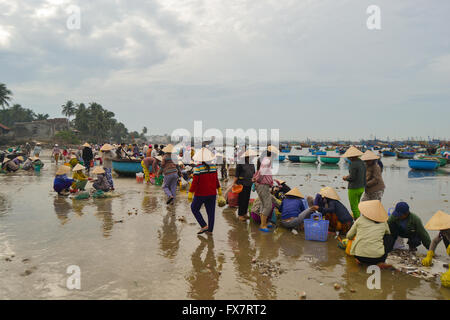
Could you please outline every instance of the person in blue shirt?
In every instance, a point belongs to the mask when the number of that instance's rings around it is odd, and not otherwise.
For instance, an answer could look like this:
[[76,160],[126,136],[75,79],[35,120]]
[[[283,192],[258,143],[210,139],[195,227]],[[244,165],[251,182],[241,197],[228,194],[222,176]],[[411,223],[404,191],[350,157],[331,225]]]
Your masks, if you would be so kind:
[[310,215],[318,209],[318,206],[311,206],[309,209],[308,201],[304,197],[297,187],[295,187],[285,194],[285,197],[280,205],[279,210],[281,213],[281,226],[290,229],[300,229],[303,224],[304,219],[309,218]]
[[54,191],[55,191],[60,195],[67,195],[74,180],[67,177],[67,174],[71,171],[70,167],[63,165],[58,168],[54,181],[54,186],[53,184]]
[[353,218],[345,206],[340,202],[340,198],[336,191],[331,187],[325,187],[320,190],[316,197],[313,203],[319,207],[318,211],[321,212],[325,219],[330,221],[329,226],[329,231],[334,232],[338,231],[344,235],[349,231],[353,224]]

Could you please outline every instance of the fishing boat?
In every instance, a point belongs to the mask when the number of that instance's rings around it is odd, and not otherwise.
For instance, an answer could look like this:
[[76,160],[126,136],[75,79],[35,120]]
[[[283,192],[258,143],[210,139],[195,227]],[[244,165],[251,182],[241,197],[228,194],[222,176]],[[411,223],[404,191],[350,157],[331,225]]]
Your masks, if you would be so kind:
[[280,152],[283,153],[288,153],[292,150],[291,149],[287,144],[281,144],[280,147]]
[[135,176],[136,173],[143,172],[143,169],[141,165],[141,160],[123,159],[116,159],[112,161],[112,165],[113,169],[118,175],[127,176]]
[[447,159],[442,157],[434,156],[420,156],[419,159],[424,160],[432,160],[439,161],[441,167],[446,165],[447,163]]
[[383,156],[387,157],[396,156],[396,153],[392,151],[384,151],[382,152]]
[[318,150],[319,151],[314,151],[313,150],[312,155],[325,156],[327,155],[327,152],[326,151],[322,151]]
[[296,155],[288,155],[288,159],[292,162],[300,162],[300,156]]
[[313,163],[317,162],[317,156],[315,155],[311,156],[299,156],[300,162],[305,163]]
[[320,156],[320,161],[325,164],[336,164],[340,161],[340,157],[322,156]]
[[398,152],[397,154],[397,158],[400,159],[413,159],[415,155],[415,152],[409,152],[403,151],[405,152]]
[[279,155],[278,160],[280,162],[284,161],[286,157],[285,155]]
[[439,162],[435,160],[415,159],[417,160],[412,159],[410,160],[408,160],[408,164],[411,169],[418,170],[436,170],[439,166]]

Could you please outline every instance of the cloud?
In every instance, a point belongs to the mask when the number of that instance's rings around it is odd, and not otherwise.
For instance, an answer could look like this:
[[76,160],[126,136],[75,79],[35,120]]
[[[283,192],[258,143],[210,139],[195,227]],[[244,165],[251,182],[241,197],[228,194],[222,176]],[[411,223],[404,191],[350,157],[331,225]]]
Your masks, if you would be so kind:
[[[230,128],[239,127],[280,128],[283,137],[336,137],[399,136],[435,134],[450,137],[448,126],[442,119],[449,118],[448,101],[449,61],[447,40],[450,36],[446,13],[450,7],[450,2],[437,2],[430,5],[423,0],[377,1],[382,14],[382,30],[370,31],[366,28],[366,9],[372,1],[243,0],[75,1],[0,1],[0,57],[3,79],[13,91],[17,100],[54,116],[59,115],[59,106],[68,99],[87,102],[98,101],[111,110],[131,128],[139,129],[146,125],[151,133],[169,133],[177,127],[192,127],[194,120],[204,119],[206,127]],[[81,30],[66,29],[67,7],[72,4],[81,7]],[[434,116],[422,112],[427,106],[440,114],[440,119],[430,121]],[[412,129],[408,123],[418,123],[417,114],[421,114],[422,124]]]

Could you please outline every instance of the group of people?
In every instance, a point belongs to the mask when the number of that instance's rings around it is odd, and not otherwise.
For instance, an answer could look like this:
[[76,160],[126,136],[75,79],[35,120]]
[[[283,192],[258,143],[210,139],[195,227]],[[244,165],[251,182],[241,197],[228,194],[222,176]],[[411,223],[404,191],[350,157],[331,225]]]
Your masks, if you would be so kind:
[[[117,158],[140,159],[146,182],[150,183],[155,179],[162,178],[162,187],[167,197],[166,202],[169,206],[174,203],[177,195],[177,187],[183,180],[187,188],[191,210],[200,227],[198,234],[212,234],[214,229],[216,202],[221,206],[228,200],[230,193],[238,193],[237,208],[238,219],[244,221],[251,219],[260,224],[259,228],[261,232],[269,233],[277,224],[283,228],[303,231],[305,221],[314,213],[321,213],[323,219],[329,220],[329,232],[338,232],[347,247],[347,252],[362,264],[376,264],[383,268],[390,267],[385,263],[388,253],[392,251],[398,238],[407,238],[409,250],[415,250],[422,244],[428,251],[427,257],[422,261],[425,266],[431,265],[437,244],[443,241],[450,255],[450,215],[440,211],[424,226],[420,218],[412,212],[406,202],[397,203],[393,212],[389,217],[381,202],[385,190],[379,156],[369,150],[364,153],[352,146],[341,156],[349,160],[349,174],[342,178],[348,183],[348,195],[351,211],[346,208],[335,189],[329,186],[323,188],[314,196],[306,196],[296,187],[292,188],[287,185],[286,181],[274,179],[272,173],[273,161],[280,151],[270,144],[260,156],[256,151],[244,147],[235,153],[236,166],[234,170],[227,170],[222,154],[213,149],[206,147],[197,150],[185,148],[179,153],[172,144],[166,146],[146,145],[142,148],[132,146],[103,144],[99,149],[101,153],[101,166],[93,166],[94,153],[97,152],[86,142],[77,152],[72,152],[67,155],[68,162],[58,168],[54,181],[54,190],[61,195],[85,190],[87,182],[91,181],[94,190],[109,191],[114,190],[114,183],[112,175],[112,159]],[[222,179],[234,178],[223,196],[218,174],[220,170]],[[442,275],[441,281],[444,286],[450,286],[450,270]],[[432,241],[426,229],[441,231]],[[23,159],[17,158],[6,162],[18,166]],[[252,191],[256,191],[258,197],[252,202],[250,198]],[[201,212],[204,205],[207,217],[206,222]],[[96,179],[90,177],[91,167]],[[222,165],[227,173],[222,173]],[[188,151],[190,157],[185,157]],[[189,159],[187,164],[183,159]],[[72,170],[72,177],[68,176]]]

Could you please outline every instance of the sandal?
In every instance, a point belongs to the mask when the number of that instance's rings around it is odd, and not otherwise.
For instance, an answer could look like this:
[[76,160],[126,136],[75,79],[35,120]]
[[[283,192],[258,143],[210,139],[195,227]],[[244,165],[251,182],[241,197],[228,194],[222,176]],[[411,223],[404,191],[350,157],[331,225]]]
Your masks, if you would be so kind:
[[260,228],[259,230],[263,232],[266,232],[267,233],[271,231],[267,228]]
[[197,234],[202,234],[208,231],[208,227],[205,227],[201,229]]

